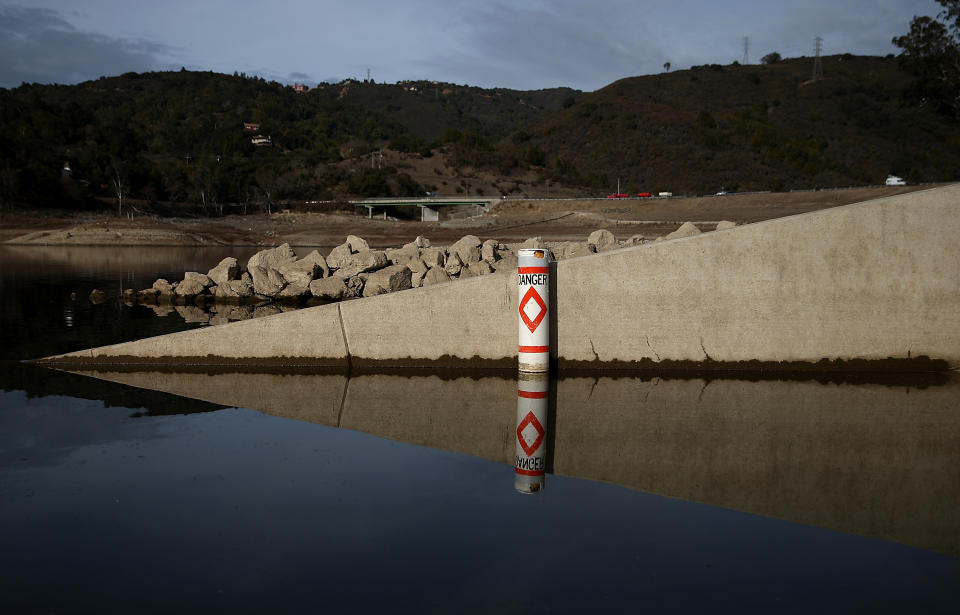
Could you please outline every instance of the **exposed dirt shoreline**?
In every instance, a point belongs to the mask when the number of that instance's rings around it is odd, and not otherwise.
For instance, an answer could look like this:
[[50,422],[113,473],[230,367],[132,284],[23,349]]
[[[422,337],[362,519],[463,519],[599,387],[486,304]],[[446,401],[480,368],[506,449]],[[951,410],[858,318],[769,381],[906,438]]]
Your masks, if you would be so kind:
[[47,216],[34,212],[4,212],[0,217],[0,243],[16,245],[159,246],[273,246],[284,242],[299,246],[336,246],[349,234],[359,235],[376,247],[400,245],[422,235],[439,245],[450,244],[466,234],[513,243],[536,235],[547,241],[583,241],[592,231],[605,227],[622,240],[637,234],[651,239],[674,231],[685,221],[692,221],[705,230],[711,230],[720,219],[744,224],[905,193],[926,188],[912,186],[788,193],[740,194],[692,198],[648,199],[505,200],[483,216],[437,222],[371,219],[362,214],[291,213],[235,215],[218,218],[165,218],[149,217],[121,218],[104,214],[79,214],[67,217]]

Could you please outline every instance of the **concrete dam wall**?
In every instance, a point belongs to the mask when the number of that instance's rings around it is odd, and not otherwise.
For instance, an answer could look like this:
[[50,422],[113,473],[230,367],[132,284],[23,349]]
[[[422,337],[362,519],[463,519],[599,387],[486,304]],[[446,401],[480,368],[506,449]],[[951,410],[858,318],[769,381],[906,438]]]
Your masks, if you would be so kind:
[[[551,315],[552,351],[561,367],[711,368],[815,368],[861,361],[905,361],[927,356],[935,367],[960,367],[960,186],[954,185],[742,226],[697,236],[634,247],[557,262],[552,286],[556,293]],[[182,364],[421,365],[442,364],[509,367],[517,363],[517,275],[501,274],[481,277],[52,357],[45,362],[64,364]]]

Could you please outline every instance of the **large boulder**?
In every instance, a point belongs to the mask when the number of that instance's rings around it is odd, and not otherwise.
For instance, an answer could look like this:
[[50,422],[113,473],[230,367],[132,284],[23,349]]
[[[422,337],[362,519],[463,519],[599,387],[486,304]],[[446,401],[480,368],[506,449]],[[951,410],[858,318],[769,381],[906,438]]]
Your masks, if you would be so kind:
[[370,249],[370,247],[367,241],[357,236],[353,235],[348,235],[345,242],[350,248],[352,252],[358,252]]
[[193,278],[188,278],[178,283],[174,289],[174,293],[177,297],[192,298],[205,292],[206,288],[200,280]]
[[288,265],[281,266],[278,270],[288,284],[301,286],[305,288],[315,279],[323,277],[329,276],[329,268],[324,258],[318,251],[314,250],[303,258]]
[[478,237],[471,235],[466,235],[449,247],[448,252],[451,257],[455,254],[458,256],[463,264],[467,264],[481,260],[481,243]]
[[391,248],[386,249],[385,254],[392,265],[400,264],[404,264],[409,261],[420,257],[420,248],[413,243],[409,243],[399,249]]
[[154,282],[152,289],[157,291],[156,300],[159,303],[170,303],[173,301],[174,293],[174,286],[165,279],[159,279]]
[[602,252],[616,249],[620,247],[613,233],[605,229],[601,229],[595,231],[590,234],[587,240],[588,244],[593,246],[597,252]]
[[485,261],[492,264],[499,260],[500,243],[497,240],[490,240],[484,241],[481,247],[481,260]]
[[576,242],[565,242],[555,246],[552,250],[553,253],[558,260],[587,256],[596,253],[596,246],[590,243]]
[[688,221],[683,223],[677,230],[665,236],[666,241],[667,240],[688,237],[701,234],[701,232],[693,223]]
[[460,273],[460,278],[463,279],[467,277],[472,277],[490,274],[494,272],[492,265],[486,261],[478,261],[470,263],[463,267]]
[[220,263],[208,271],[207,275],[216,285],[220,285],[230,281],[238,279],[240,272],[239,264],[236,258],[232,257],[226,257],[220,261]]
[[287,282],[279,272],[279,268],[296,262],[297,258],[289,244],[285,243],[275,248],[261,251],[255,254],[248,260],[247,269],[252,278],[254,292],[258,294],[271,297],[275,296],[286,286]]
[[312,280],[309,286],[309,289],[312,295],[319,298],[333,301],[343,299],[348,294],[348,289],[343,278],[335,276]]
[[437,267],[429,269],[422,279],[421,285],[425,287],[431,285],[450,281],[451,277],[446,272],[443,268]]
[[546,245],[542,237],[537,236],[529,238],[519,245],[519,249],[542,249],[546,247]]
[[264,269],[277,269],[284,265],[290,264],[296,261],[297,257],[295,253],[288,243],[284,243],[274,248],[260,251],[251,256],[247,263],[247,271],[254,267],[260,267]]
[[421,249],[420,257],[426,265],[430,268],[444,267],[446,260],[445,253],[443,249],[432,247]]
[[345,243],[333,248],[326,258],[326,262],[331,269],[337,269],[341,268],[343,264],[354,252],[350,248],[349,244]]
[[191,280],[196,281],[202,284],[205,288],[209,288],[215,284],[211,278],[207,275],[202,273],[196,272],[186,272],[184,275],[184,280]]
[[717,223],[715,230],[719,231],[721,230],[725,230],[736,227],[737,225],[736,223],[731,221],[724,220]]
[[363,289],[363,296],[366,297],[409,289],[412,287],[412,271],[405,265],[392,265],[374,272],[368,276]]
[[386,255],[383,251],[367,249],[350,255],[342,264],[342,266],[333,274],[340,277],[347,278],[363,273],[374,271],[388,266],[389,262]]
[[444,267],[446,273],[451,276],[455,276],[459,275],[464,264],[460,257],[457,253],[453,252],[447,257]]

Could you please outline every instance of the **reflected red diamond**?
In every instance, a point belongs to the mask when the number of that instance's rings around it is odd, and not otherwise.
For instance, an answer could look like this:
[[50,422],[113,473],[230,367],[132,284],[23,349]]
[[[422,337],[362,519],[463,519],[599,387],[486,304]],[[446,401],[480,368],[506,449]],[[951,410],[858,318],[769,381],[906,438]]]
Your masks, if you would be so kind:
[[[527,456],[531,456],[536,452],[543,440],[545,433],[544,429],[533,412],[529,412],[518,425],[517,430],[517,439]],[[523,433],[528,426],[532,426],[537,435],[533,443],[529,443]]]
[[[541,297],[536,291],[535,287],[531,286],[525,294],[520,302],[519,307],[520,317],[532,334],[535,331],[546,315],[547,309],[546,305]],[[532,301],[539,307],[539,311],[532,320],[526,313],[527,304]]]

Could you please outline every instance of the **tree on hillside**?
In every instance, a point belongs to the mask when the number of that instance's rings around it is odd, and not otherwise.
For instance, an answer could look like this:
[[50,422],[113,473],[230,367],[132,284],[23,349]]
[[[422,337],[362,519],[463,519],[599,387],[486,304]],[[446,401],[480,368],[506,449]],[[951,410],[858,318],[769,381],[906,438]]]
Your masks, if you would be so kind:
[[782,56],[777,52],[772,52],[765,55],[761,58],[761,63],[767,65],[775,64],[782,61]]
[[951,114],[960,114],[960,0],[937,0],[944,8],[935,19],[925,15],[914,17],[910,24],[910,32],[892,39],[893,44],[902,49],[899,57],[902,66],[913,74],[915,79],[906,95],[923,103],[930,102],[938,111]]

